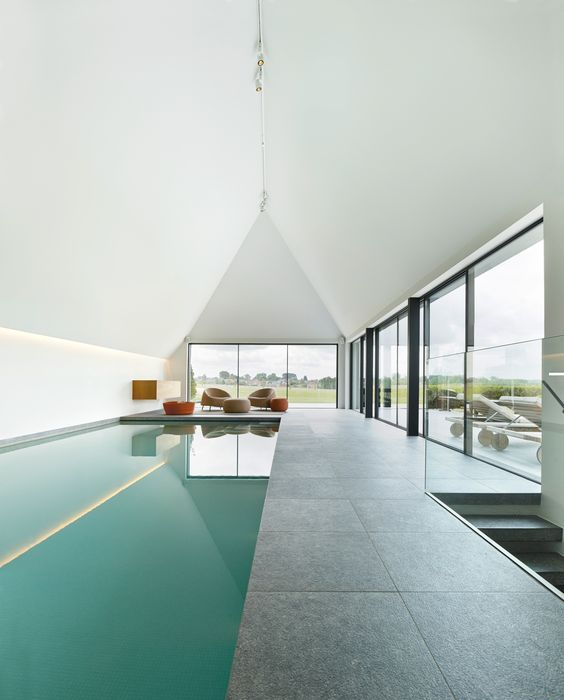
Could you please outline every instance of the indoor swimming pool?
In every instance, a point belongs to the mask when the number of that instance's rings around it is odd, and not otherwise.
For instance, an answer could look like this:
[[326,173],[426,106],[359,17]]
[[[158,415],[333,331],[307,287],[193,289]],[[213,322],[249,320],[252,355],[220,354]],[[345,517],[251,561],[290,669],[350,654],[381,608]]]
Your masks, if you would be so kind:
[[46,700],[118,698],[223,698],[226,690],[277,436],[278,423],[243,424],[116,425],[55,440],[0,451],[0,697],[4,700],[35,698]]

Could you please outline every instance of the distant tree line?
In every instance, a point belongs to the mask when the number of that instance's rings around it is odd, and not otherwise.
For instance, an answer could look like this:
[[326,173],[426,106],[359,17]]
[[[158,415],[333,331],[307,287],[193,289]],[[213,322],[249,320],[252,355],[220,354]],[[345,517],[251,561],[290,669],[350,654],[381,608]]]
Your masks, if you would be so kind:
[[219,385],[230,385],[241,384],[262,386],[266,385],[279,386],[284,386],[287,384],[290,386],[306,388],[327,389],[336,390],[336,377],[325,376],[319,379],[310,379],[305,375],[300,379],[296,373],[282,373],[280,376],[275,373],[260,372],[253,377],[248,373],[239,377],[235,374],[225,370],[220,371],[217,376],[209,377],[204,374],[195,377],[193,369],[191,366],[191,395],[195,397],[198,382],[208,385],[212,383]]

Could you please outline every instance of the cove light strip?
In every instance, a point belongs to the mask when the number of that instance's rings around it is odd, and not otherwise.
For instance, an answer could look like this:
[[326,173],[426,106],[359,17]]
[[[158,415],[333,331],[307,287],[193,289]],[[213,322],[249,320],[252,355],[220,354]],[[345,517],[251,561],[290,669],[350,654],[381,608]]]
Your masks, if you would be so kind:
[[135,477],[121,486],[95,502],[70,518],[62,522],[41,535],[31,542],[0,560],[0,569],[15,560],[77,521],[132,486],[148,476],[166,464],[166,461],[163,461]]

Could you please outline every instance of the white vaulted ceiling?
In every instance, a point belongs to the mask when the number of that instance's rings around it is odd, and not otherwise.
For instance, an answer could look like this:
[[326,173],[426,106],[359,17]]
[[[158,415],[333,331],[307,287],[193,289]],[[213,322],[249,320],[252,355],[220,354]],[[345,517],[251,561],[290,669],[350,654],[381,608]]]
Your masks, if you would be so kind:
[[[0,0],[0,325],[159,356],[168,355],[197,322],[257,217],[260,192],[259,111],[253,84],[256,41],[256,0]],[[486,241],[542,201],[555,130],[552,90],[553,14],[561,10],[552,0],[509,1],[503,0],[263,0],[267,55],[265,92],[270,203],[268,215],[338,326],[347,335],[389,308],[430,275]]]

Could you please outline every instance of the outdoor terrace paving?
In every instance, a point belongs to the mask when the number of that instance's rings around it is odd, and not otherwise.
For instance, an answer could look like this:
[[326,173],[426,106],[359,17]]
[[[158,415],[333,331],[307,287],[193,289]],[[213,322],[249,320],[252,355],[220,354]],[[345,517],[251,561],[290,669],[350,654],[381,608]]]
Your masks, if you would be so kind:
[[424,447],[421,438],[408,438],[399,430],[350,411],[293,410],[282,419],[228,694],[231,700],[294,698],[356,698],[412,700],[451,698],[477,699],[555,700],[564,698],[564,609],[563,602],[424,493]]

